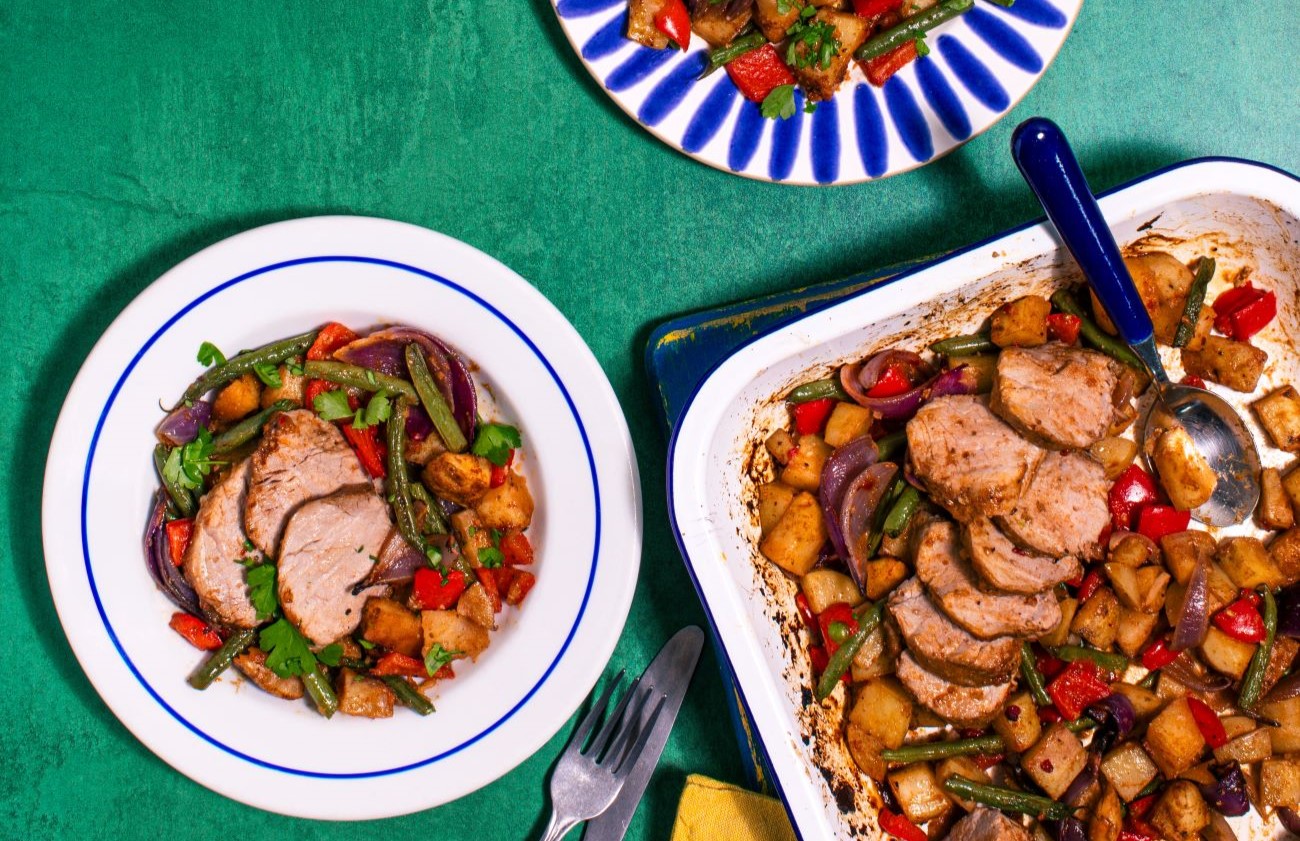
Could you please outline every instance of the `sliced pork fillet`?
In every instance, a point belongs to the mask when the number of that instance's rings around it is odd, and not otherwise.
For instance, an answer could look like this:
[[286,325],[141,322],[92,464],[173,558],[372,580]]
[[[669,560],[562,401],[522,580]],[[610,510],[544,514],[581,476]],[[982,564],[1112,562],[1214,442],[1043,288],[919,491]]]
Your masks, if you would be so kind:
[[274,557],[278,555],[280,538],[288,516],[306,501],[323,497],[350,486],[366,485],[369,481],[357,458],[336,426],[320,419],[313,411],[294,410],[279,414],[267,425],[262,442],[251,457],[251,472],[244,514],[244,525],[249,537],[262,553]]
[[1031,841],[1032,836],[1023,826],[995,809],[979,807],[963,818],[954,825],[947,836],[947,841]]
[[277,574],[278,595],[284,615],[310,640],[319,645],[326,645],[355,630],[360,621],[364,604],[369,597],[387,595],[388,587],[379,585],[354,592],[354,586],[368,575],[392,529],[387,503],[367,488],[343,491],[304,503],[292,514],[284,530]]
[[951,523],[940,521],[929,525],[919,541],[915,563],[916,573],[937,606],[955,622],[980,639],[989,640],[1003,636],[1038,637],[1054,629],[1061,619],[1059,604],[1050,592],[1028,595],[982,590],[959,545],[957,527]]
[[1043,460],[1013,512],[996,520],[998,525],[1016,544],[1058,558],[1069,554],[1085,560],[1101,559],[1103,551],[1099,539],[1110,518],[1107,500],[1110,485],[1101,466],[1084,455],[1077,453],[1053,452]]
[[898,659],[897,678],[921,704],[952,724],[962,727],[983,727],[998,714],[1006,700],[1012,687],[1012,681],[981,687],[961,686],[946,680],[921,666],[910,652],[904,652]]
[[888,608],[910,652],[925,668],[950,681],[965,686],[980,686],[1007,681],[1017,669],[1020,656],[1020,642],[1010,636],[986,641],[979,639],[951,620],[930,601],[920,581],[914,576],[898,587],[889,597]]
[[218,624],[243,628],[252,628],[259,624],[245,581],[245,567],[238,562],[249,554],[245,544],[246,538],[242,524],[246,492],[250,471],[249,461],[245,460],[237,465],[204,496],[194,522],[192,536],[183,560],[183,573],[197,594],[201,606],[209,619]]
[[982,580],[993,588],[1013,593],[1031,594],[1050,589],[1057,584],[1077,577],[1081,572],[1081,563],[1071,555],[1059,558],[1019,547],[989,519],[980,517],[966,524],[962,532],[963,543],[973,567]]
[[979,515],[994,516],[1012,511],[1026,483],[1044,454],[1043,450],[1023,438],[1010,426],[992,412],[983,398],[963,395],[940,397],[923,406],[907,425],[908,455],[916,475],[925,485],[933,499],[962,521]]
[[1114,398],[1119,376],[1118,363],[1098,352],[1055,343],[1032,348],[1007,348],[998,356],[997,371],[991,405],[994,411],[1027,436],[1048,446],[1063,449],[1084,449],[1105,436],[1116,416]]

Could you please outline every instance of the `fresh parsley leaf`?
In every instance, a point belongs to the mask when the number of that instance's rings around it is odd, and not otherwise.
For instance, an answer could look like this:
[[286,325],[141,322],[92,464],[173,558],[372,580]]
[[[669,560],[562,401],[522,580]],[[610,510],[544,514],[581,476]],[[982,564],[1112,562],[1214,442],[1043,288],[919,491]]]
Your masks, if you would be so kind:
[[308,641],[286,618],[282,617],[259,632],[259,647],[267,652],[266,665],[280,677],[285,678],[307,674],[317,666],[317,659],[310,649]]
[[284,365],[290,374],[299,377],[304,376],[304,371],[301,358],[296,356],[285,361]]
[[391,415],[391,400],[384,392],[378,392],[372,396],[364,410],[359,412],[358,418],[362,421],[359,425],[355,418],[353,424],[354,428],[363,429],[387,421]]
[[425,546],[425,553],[429,566],[435,569],[440,569],[442,561],[442,552],[438,547],[430,545]]
[[277,365],[267,362],[254,364],[253,369],[254,372],[264,385],[271,388],[281,388],[283,384]]
[[931,52],[924,35],[920,35],[915,40],[915,45],[918,57],[923,57],[928,56]]
[[465,656],[465,652],[458,650],[447,650],[439,643],[435,643],[429,652],[425,654],[424,659],[426,670],[429,676],[433,676],[443,667],[449,664],[456,658]]
[[199,490],[203,485],[204,477],[210,473],[213,466],[224,463],[211,459],[212,439],[211,433],[205,428],[201,428],[195,439],[187,444],[171,449],[163,465],[164,478],[170,483],[189,490]]
[[788,43],[785,56],[786,64],[796,68],[806,68],[815,63],[824,69],[829,67],[834,55],[842,48],[833,25],[824,20],[808,21],[811,16],[809,12],[815,13],[814,7],[808,5],[801,14],[800,19],[787,29]]
[[357,643],[365,650],[372,650],[375,646],[375,644],[363,638],[356,638]]
[[272,617],[278,608],[278,601],[276,589],[276,566],[269,563],[262,563],[248,569],[245,575],[245,581],[249,589],[249,598],[257,613],[258,621]]
[[328,666],[334,667],[338,666],[343,653],[343,647],[338,643],[332,643],[319,651],[316,655],[318,660]]
[[313,399],[313,408],[321,419],[328,421],[334,421],[352,417],[353,413],[349,405],[347,393],[342,390],[324,391]]
[[478,550],[478,558],[480,565],[486,568],[497,568],[501,566],[504,560],[503,552],[498,547],[485,547]]
[[503,424],[481,424],[471,449],[472,453],[485,458],[498,467],[504,467],[509,459],[510,450],[518,448],[522,445],[521,437],[517,428]]
[[776,10],[779,15],[784,15],[789,13],[793,7],[794,0],[777,0],[776,5]]
[[817,109],[817,103],[810,100],[806,100],[803,108],[804,112],[810,114],[814,113]]
[[211,366],[225,364],[226,358],[218,348],[212,342],[204,341],[200,346],[197,355],[197,360],[200,364],[211,367]]
[[794,88],[792,84],[777,86],[765,98],[760,107],[762,117],[770,119],[787,119],[795,113]]
[[243,542],[243,546],[246,551],[250,552],[254,551],[256,547],[250,539],[246,537]]

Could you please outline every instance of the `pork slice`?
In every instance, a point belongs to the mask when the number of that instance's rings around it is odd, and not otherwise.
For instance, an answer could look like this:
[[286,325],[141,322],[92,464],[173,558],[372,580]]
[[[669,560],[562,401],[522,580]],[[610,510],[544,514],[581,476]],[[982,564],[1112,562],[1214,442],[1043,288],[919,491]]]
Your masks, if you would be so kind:
[[354,592],[354,586],[368,575],[392,528],[386,503],[369,489],[353,489],[304,503],[292,515],[284,530],[277,577],[278,595],[284,615],[310,640],[319,645],[329,644],[354,631],[360,621],[367,598],[388,594],[387,586],[377,585]]
[[326,496],[346,487],[368,484],[368,479],[357,458],[336,426],[320,419],[313,411],[294,410],[278,414],[268,425],[261,443],[251,457],[251,472],[244,516],[244,525],[250,539],[265,555],[278,556],[279,543],[288,515],[305,502]]
[[1019,547],[988,518],[979,517],[966,524],[963,530],[963,543],[973,567],[982,580],[991,587],[1013,593],[1031,594],[1047,590],[1062,582],[1075,578],[1081,573],[1081,563],[1073,556],[1055,557]]
[[1087,447],[1106,435],[1116,415],[1114,396],[1118,379],[1118,363],[1099,352],[1050,342],[1036,348],[1008,348],[999,355],[991,406],[1000,416],[1027,436],[1050,447],[1065,449]]
[[963,818],[954,825],[947,836],[947,841],[1031,841],[1032,836],[1023,826],[995,809],[979,807]]
[[1006,700],[1013,685],[1011,681],[980,687],[959,686],[922,667],[910,652],[900,654],[897,665],[897,677],[918,702],[945,720],[961,727],[984,727],[998,714]]
[[915,562],[916,573],[937,606],[955,622],[980,639],[989,640],[1003,636],[1038,637],[1054,629],[1061,619],[1059,604],[1050,592],[1029,595],[982,590],[959,545],[957,527],[951,523],[939,521],[931,524],[921,538]]
[[238,464],[204,496],[194,521],[192,536],[183,560],[182,571],[198,596],[200,604],[208,618],[215,623],[232,627],[251,628],[259,624],[256,611],[250,600],[245,578],[245,568],[239,561],[250,554],[246,547],[246,538],[242,524],[246,492],[250,472],[249,461],[245,460]]
[[943,396],[924,405],[907,425],[908,455],[916,475],[925,485],[933,499],[943,505],[960,521],[979,515],[992,516],[1009,513],[1015,506],[1025,484],[1044,454],[1043,450],[1026,440],[990,410],[984,399],[976,396]]
[[893,591],[887,606],[911,654],[928,670],[954,683],[965,686],[981,686],[1006,681],[1015,672],[1020,656],[1020,642],[1010,636],[986,641],[979,639],[951,620],[930,601],[919,579],[912,577]]
[[1104,552],[1099,539],[1110,518],[1107,500],[1109,484],[1100,465],[1080,453],[1053,452],[1047,456],[1037,470],[1015,509],[1009,514],[998,519],[998,525],[1018,545],[1052,556],[1073,555],[1083,560],[1099,560]]

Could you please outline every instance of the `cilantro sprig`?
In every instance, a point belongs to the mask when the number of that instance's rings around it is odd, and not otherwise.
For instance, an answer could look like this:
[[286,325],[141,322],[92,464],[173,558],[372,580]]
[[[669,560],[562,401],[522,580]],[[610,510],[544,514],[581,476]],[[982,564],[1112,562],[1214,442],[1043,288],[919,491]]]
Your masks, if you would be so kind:
[[816,13],[816,7],[810,5],[801,10],[799,18],[787,29],[788,42],[785,58],[787,65],[801,69],[816,64],[823,69],[829,68],[832,60],[842,47],[837,37],[835,27],[826,20],[810,20]]
[[342,390],[324,391],[313,399],[313,408],[321,419],[332,422],[351,418],[353,429],[363,430],[388,420],[392,414],[392,402],[390,397],[383,391],[375,393],[364,407],[352,410],[347,392]]
[[521,435],[516,427],[504,424],[484,423],[479,426],[478,433],[471,448],[473,454],[486,458],[493,464],[499,467],[506,466],[511,450],[522,446]]
[[204,341],[200,346],[196,357],[198,362],[203,365],[210,367],[216,365],[220,365],[226,363],[226,358],[218,348],[212,343],[208,341]]
[[309,643],[297,628],[284,617],[280,617],[273,623],[262,629],[259,634],[259,647],[267,653],[266,666],[283,678],[306,675],[315,670],[318,663],[316,655],[312,653]]
[[274,363],[267,362],[253,364],[253,370],[262,383],[268,387],[277,389],[283,386],[282,380],[278,368]]
[[167,482],[187,490],[197,490],[203,486],[204,479],[214,467],[226,463],[211,459],[213,440],[211,433],[205,428],[201,428],[194,440],[182,446],[171,448],[163,464],[163,474]]
[[788,84],[775,87],[761,103],[760,112],[765,119],[787,119],[795,114],[794,84]]
[[331,421],[341,420],[353,416],[353,411],[349,404],[347,392],[340,390],[333,390],[320,393],[313,400],[313,409],[322,420]]
[[276,579],[277,571],[275,565],[268,562],[263,562],[250,567],[245,574],[245,581],[249,589],[249,598],[257,613],[257,619],[261,621],[269,618],[277,612],[279,605],[276,590]]
[[435,643],[431,649],[424,655],[424,662],[426,670],[429,676],[433,676],[442,668],[450,664],[454,659],[465,656],[465,652],[460,650],[448,650],[439,643]]

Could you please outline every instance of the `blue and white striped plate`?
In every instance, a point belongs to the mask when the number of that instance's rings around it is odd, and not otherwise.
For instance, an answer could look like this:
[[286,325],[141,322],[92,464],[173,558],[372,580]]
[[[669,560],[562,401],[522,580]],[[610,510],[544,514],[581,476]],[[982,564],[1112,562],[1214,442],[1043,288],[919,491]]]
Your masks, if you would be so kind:
[[851,184],[884,177],[922,166],[989,128],[1027,93],[1060,49],[1084,0],[1018,0],[1009,8],[984,2],[930,34],[931,54],[908,65],[880,89],[868,84],[855,66],[835,97],[805,116],[801,94],[797,93],[794,117],[775,121],[762,118],[757,105],[744,99],[724,71],[699,80],[708,53],[701,37],[693,37],[689,52],[647,49],[625,38],[628,0],[552,0],[565,32],[587,68],[620,107],[664,142],[711,166],[751,178],[803,185]]

